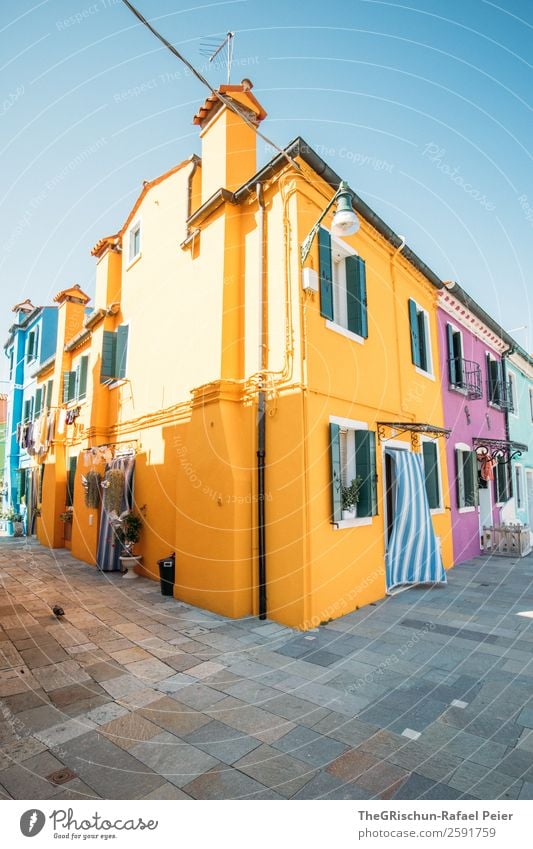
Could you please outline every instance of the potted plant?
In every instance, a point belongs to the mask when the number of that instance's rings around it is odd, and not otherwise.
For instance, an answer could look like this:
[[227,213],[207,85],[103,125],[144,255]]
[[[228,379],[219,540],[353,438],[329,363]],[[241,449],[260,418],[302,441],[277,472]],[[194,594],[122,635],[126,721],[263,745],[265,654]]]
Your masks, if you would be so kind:
[[23,517],[21,513],[14,511],[13,516],[12,522],[13,526],[13,533],[15,537],[20,537],[24,535]]
[[341,489],[342,507],[342,519],[351,519],[355,518],[356,512],[356,506],[359,500],[362,481],[361,477],[356,477],[347,486],[343,485]]
[[13,507],[9,507],[3,515],[6,523],[6,531],[9,536],[14,536],[14,521],[15,511]]
[[139,541],[142,529],[142,519],[138,514],[132,511],[126,511],[112,521],[115,535],[122,547],[122,553],[120,557],[121,569],[125,577],[135,578],[138,574],[133,570],[133,566],[140,565],[141,558],[133,553],[134,546]]

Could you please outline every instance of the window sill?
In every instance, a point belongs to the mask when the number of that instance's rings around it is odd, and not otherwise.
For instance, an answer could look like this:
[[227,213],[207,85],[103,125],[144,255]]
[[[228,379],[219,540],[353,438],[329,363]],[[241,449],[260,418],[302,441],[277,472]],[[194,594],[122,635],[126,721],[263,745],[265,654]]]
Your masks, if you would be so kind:
[[142,257],[142,250],[141,252],[131,259],[128,263],[125,269],[125,271],[127,271],[131,269]]
[[449,383],[448,386],[449,391],[452,391],[457,393],[466,397],[468,396],[468,392],[467,389],[455,384]]
[[124,385],[128,382],[127,379],[112,379],[111,381],[105,384],[109,390],[111,390]]
[[430,372],[426,371],[419,367],[415,365],[415,371],[422,376],[426,377],[428,379],[435,381],[435,375]]
[[362,517],[358,518],[350,519],[342,520],[333,524],[333,530],[339,530],[358,527],[367,526],[372,524],[372,517]]
[[472,507],[464,507],[458,508],[458,513],[463,514],[476,512],[477,508],[474,506],[470,506]]
[[326,328],[331,330],[347,338],[360,344],[364,344],[365,340],[364,338],[360,336],[330,320],[326,319]]
[[435,508],[430,508],[430,514],[433,515],[441,515],[445,513],[445,508],[443,507],[439,507]]

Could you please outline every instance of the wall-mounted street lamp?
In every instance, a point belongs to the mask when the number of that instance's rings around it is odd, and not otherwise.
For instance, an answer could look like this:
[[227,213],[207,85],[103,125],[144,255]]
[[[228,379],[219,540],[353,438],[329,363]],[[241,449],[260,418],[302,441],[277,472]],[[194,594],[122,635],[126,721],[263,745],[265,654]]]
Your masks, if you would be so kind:
[[315,224],[303,242],[301,248],[301,263],[304,264],[310,252],[313,240],[319,228],[322,221],[330,210],[334,203],[337,203],[337,209],[333,218],[331,231],[334,235],[345,236],[354,234],[359,228],[360,224],[357,216],[352,207],[352,199],[351,194],[345,181],[341,181],[335,194],[323,211]]

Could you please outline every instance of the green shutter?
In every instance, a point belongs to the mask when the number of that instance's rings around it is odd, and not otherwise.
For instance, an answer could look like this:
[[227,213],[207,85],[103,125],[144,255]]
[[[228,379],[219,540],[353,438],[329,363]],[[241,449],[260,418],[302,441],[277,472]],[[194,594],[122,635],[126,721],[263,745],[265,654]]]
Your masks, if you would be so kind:
[[17,501],[19,505],[26,497],[27,487],[27,475],[25,469],[19,469],[17,472]]
[[419,311],[417,315],[418,330],[420,357],[420,368],[427,372],[428,370],[427,332],[428,333],[424,311]]
[[495,473],[495,479],[496,499],[498,503],[506,502],[510,496],[509,490],[508,467],[506,463],[501,462],[496,466]]
[[438,470],[438,449],[436,443],[423,441],[422,447],[425,477],[425,483],[427,496],[430,509],[436,509],[440,507],[439,473]]
[[43,498],[44,476],[45,475],[46,463],[43,462],[39,467],[39,480],[38,499],[38,503],[42,505]]
[[86,398],[87,390],[88,367],[89,357],[87,356],[83,356],[80,362],[78,368],[79,370],[78,375],[77,396],[80,400]]
[[126,378],[127,354],[129,329],[128,325],[123,325],[118,327],[117,332],[116,357],[116,366],[115,371],[118,378]]
[[31,331],[28,336],[27,351],[27,356],[26,358],[27,362],[32,360],[34,356],[35,344],[35,335],[33,331]]
[[71,372],[66,370],[63,374],[63,384],[62,403],[65,404],[69,402],[70,396],[71,388],[70,390],[71,376]]
[[50,380],[47,382],[46,393],[46,407],[50,409],[52,399],[53,381],[54,380]]
[[320,314],[328,319],[333,320],[334,316],[333,311],[333,294],[332,271],[331,240],[329,232],[323,228],[319,228],[318,237],[319,259],[320,295]]
[[341,468],[340,445],[340,426],[331,422],[329,426],[330,438],[331,485],[332,511],[332,522],[340,522],[342,518],[342,483]]
[[25,422],[29,421],[30,417],[31,407],[31,403],[29,399],[24,402],[24,413],[23,418],[24,422]]
[[77,462],[76,456],[69,459],[67,477],[66,502],[66,506],[69,507],[73,506],[74,502],[74,490]]
[[477,500],[477,487],[475,461],[475,452],[465,452],[463,454],[463,466],[464,488],[464,498],[465,506],[469,507],[476,506]]
[[454,337],[454,332],[451,324],[446,324],[447,332],[448,356],[448,371],[450,384],[454,386],[457,384],[457,374],[455,354]]
[[40,415],[42,410],[43,392],[43,388],[41,387],[36,390],[35,401],[35,406],[34,415],[37,419]]
[[114,332],[108,331],[104,331],[103,336],[100,381],[107,382],[117,377],[115,372],[117,344],[117,336]]
[[419,332],[417,307],[415,301],[409,298],[409,316],[411,340],[412,361],[416,366],[421,367],[421,356]]
[[377,514],[377,485],[375,439],[375,435],[373,431],[360,430],[355,432],[355,452],[356,476],[362,479],[357,507],[357,517],[369,517]]
[[348,326],[349,330],[364,338],[368,338],[367,300],[366,287],[366,269],[364,260],[360,257],[352,256],[348,256],[345,261],[346,273],[347,306]]

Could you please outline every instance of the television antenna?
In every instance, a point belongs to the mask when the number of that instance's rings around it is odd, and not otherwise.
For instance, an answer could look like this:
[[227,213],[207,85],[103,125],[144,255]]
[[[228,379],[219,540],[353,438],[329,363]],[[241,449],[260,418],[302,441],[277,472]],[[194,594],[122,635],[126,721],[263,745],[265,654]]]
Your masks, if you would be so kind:
[[207,56],[210,64],[216,61],[216,66],[220,68],[226,68],[227,78],[227,84],[230,84],[230,79],[233,56],[233,41],[235,36],[234,32],[228,31],[224,39],[221,43],[214,39],[207,39],[201,42],[200,47],[200,52],[202,56]]

